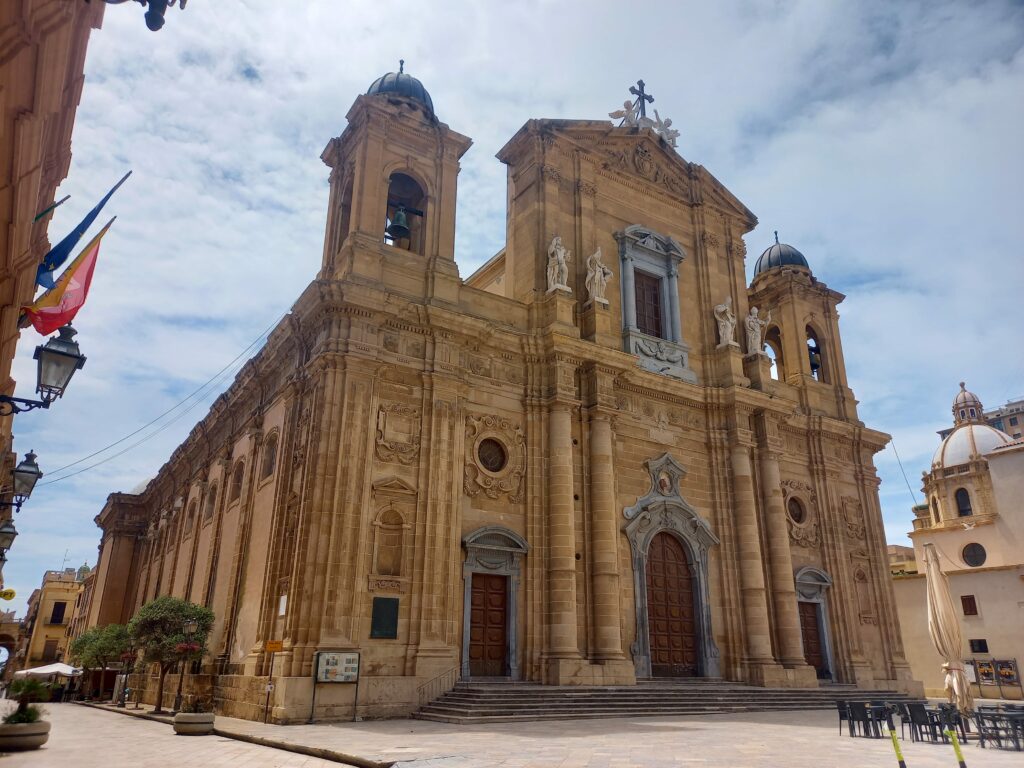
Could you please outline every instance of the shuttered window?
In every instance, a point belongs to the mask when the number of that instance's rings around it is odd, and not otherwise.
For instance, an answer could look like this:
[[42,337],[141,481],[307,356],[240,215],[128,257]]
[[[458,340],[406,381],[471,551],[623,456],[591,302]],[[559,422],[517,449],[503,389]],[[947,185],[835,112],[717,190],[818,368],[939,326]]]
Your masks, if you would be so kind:
[[637,271],[634,273],[637,326],[640,331],[648,335],[663,338],[661,295],[661,286],[658,278]]

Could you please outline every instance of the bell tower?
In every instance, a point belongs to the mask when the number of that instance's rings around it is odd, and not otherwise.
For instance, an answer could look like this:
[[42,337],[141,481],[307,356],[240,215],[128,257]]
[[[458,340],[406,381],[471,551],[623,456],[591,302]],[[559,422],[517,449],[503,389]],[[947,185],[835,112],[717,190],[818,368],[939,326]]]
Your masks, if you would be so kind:
[[366,94],[359,96],[347,114],[348,124],[341,136],[331,140],[320,157],[331,168],[329,206],[320,279],[360,278],[366,281],[386,283],[411,296],[446,295],[457,289],[458,273],[454,258],[456,190],[460,159],[473,142],[438,120],[429,94],[419,80],[405,73],[403,60],[397,73],[387,73],[372,83]]
[[749,293],[749,306],[758,307],[762,316],[770,312],[770,321],[765,330],[765,352],[772,361],[771,377],[798,389],[804,406],[811,412],[846,420],[857,420],[856,401],[849,387],[839,332],[837,306],[846,297],[814,278],[806,258],[795,248],[779,241],[775,232],[775,243],[765,250],[757,260]]

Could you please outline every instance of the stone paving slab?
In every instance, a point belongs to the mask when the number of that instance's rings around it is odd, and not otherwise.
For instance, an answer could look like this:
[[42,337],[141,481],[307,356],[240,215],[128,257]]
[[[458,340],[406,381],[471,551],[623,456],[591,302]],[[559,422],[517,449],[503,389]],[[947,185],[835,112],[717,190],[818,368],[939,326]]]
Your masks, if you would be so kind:
[[52,724],[50,738],[42,749],[0,755],[0,766],[14,768],[180,768],[185,765],[200,768],[338,768],[338,763],[218,736],[189,737],[176,735],[170,725],[146,719],[126,717],[97,709],[69,704],[46,704],[47,718]]
[[[217,730],[333,749],[394,768],[671,768],[700,766],[731,768],[896,768],[896,761],[890,741],[840,736],[836,713],[829,711],[808,711],[589,720],[482,725],[461,725],[413,720],[394,720],[312,725],[275,726],[218,716]],[[908,768],[956,768],[957,764],[951,745],[909,742],[909,738],[901,743]],[[963,748],[968,768],[1024,768],[1024,752],[980,748],[973,740]]]

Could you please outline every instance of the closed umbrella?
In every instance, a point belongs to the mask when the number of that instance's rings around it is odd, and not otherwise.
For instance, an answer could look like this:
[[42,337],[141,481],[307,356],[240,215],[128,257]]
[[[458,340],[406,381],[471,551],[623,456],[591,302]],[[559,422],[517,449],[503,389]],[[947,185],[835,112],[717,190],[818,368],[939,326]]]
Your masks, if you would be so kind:
[[941,570],[935,544],[924,544],[924,554],[927,584],[928,624],[929,633],[937,652],[944,662],[942,666],[945,673],[947,689],[952,689],[952,699],[961,712],[969,712],[975,710],[970,686],[965,674],[961,656],[962,636],[946,576]]

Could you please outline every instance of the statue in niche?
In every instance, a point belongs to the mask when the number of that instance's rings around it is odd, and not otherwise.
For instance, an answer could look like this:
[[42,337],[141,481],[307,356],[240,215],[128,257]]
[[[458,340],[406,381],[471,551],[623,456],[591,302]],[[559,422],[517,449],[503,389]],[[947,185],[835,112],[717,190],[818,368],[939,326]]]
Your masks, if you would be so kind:
[[715,306],[713,311],[718,325],[720,340],[718,347],[735,346],[734,335],[736,323],[736,317],[731,308],[732,302],[730,295],[723,303]]
[[658,476],[658,489],[662,495],[671,495],[672,491],[672,482],[670,477],[666,471],[662,470]]
[[770,309],[764,319],[759,318],[758,307],[752,307],[748,315],[745,320],[745,326],[747,338],[747,350],[748,354],[763,354],[764,340],[763,342],[764,330],[771,320]]
[[548,249],[547,277],[548,291],[563,290],[571,293],[571,288],[567,285],[568,277],[568,262],[572,253],[564,247],[560,236],[555,236]]
[[587,274],[585,284],[590,300],[606,305],[609,303],[605,296],[605,291],[608,283],[613,274],[611,270],[601,262],[602,252],[600,246],[587,260]]

